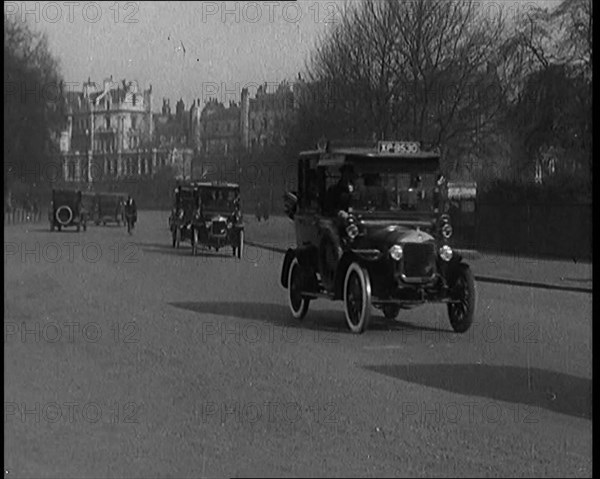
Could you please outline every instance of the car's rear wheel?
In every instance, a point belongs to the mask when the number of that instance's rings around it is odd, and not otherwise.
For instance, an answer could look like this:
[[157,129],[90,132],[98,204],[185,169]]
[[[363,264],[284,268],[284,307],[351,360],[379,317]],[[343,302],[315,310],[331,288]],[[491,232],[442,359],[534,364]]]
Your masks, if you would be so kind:
[[305,284],[303,271],[296,257],[294,258],[290,266],[288,274],[288,303],[293,317],[299,320],[302,320],[309,310],[310,299],[303,297],[301,293]]
[[244,231],[240,229],[238,241],[238,245],[236,249],[236,256],[239,260],[243,257],[244,243]]
[[357,263],[352,263],[347,270],[344,283],[343,295],[345,310],[345,315],[347,324],[352,333],[357,334],[363,333],[368,327],[371,315],[371,285],[368,271]]
[[175,248],[177,248],[177,250],[180,246],[181,240],[181,230],[178,226],[175,230]]
[[197,253],[198,245],[198,231],[195,227],[193,230],[192,237],[192,254],[194,257]]
[[474,319],[476,300],[476,293],[474,277],[472,272],[468,265],[460,263],[451,278],[450,291],[451,299],[458,302],[448,303],[448,313],[451,325],[454,331],[458,333],[464,333],[470,328]]
[[393,304],[387,304],[383,306],[382,311],[386,319],[393,320],[397,319],[400,309],[401,309],[399,305]]

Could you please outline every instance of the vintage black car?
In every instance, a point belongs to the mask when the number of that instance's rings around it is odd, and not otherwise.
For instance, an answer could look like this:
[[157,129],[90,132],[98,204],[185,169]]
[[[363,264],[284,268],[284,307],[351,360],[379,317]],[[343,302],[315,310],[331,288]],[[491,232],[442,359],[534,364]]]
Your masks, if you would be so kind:
[[116,223],[119,227],[121,224],[125,225],[124,210],[124,203],[127,197],[127,195],[123,193],[103,192],[96,193],[94,215],[94,221],[96,225],[102,224],[105,225],[108,223]]
[[178,184],[174,191],[174,202],[169,219],[169,228],[171,232],[172,240],[172,247],[179,248],[182,241],[190,241],[193,239],[192,228],[192,221],[194,217],[199,211],[199,201],[198,190],[196,186],[193,182],[189,182],[182,184]]
[[52,189],[52,198],[48,214],[48,218],[50,223],[50,230],[53,231],[56,229],[60,232],[63,227],[70,227],[75,226],[78,233],[82,227],[84,231],[87,229],[87,215],[82,203],[82,191],[71,189]]
[[196,254],[199,246],[203,245],[216,250],[226,246],[231,246],[233,255],[241,259],[243,254],[244,244],[244,229],[243,216],[241,210],[239,185],[235,183],[219,182],[198,182],[194,184],[197,189],[199,200],[199,207],[192,221],[192,255]]
[[430,302],[446,303],[452,330],[461,333],[467,331],[473,322],[476,296],[473,272],[450,243],[453,231],[447,211],[446,179],[440,174],[440,151],[422,149],[420,143],[385,141],[369,147],[325,147],[301,153],[298,165],[298,191],[285,193],[285,211],[295,224],[297,247],[286,252],[281,273],[281,285],[288,290],[288,301],[293,316],[300,320],[306,315],[311,299],[322,298],[344,301],[346,323],[353,333],[362,333],[368,328],[372,306],[381,310],[387,319],[396,319],[401,309],[407,309]]

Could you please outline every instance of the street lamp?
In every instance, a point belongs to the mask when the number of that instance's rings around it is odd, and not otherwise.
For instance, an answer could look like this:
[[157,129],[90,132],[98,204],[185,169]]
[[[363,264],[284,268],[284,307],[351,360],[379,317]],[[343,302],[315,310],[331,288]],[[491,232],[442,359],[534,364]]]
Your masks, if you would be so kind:
[[94,109],[94,100],[91,101],[90,116],[90,150],[88,156],[87,180],[88,182],[88,190],[91,190],[92,186],[92,178],[91,169],[93,152],[94,142],[94,117],[93,113]]

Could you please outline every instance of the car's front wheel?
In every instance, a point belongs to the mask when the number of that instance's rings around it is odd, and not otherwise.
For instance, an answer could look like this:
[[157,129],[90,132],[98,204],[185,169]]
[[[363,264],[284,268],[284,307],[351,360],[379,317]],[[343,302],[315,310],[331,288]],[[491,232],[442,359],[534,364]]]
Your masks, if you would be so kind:
[[454,331],[458,333],[464,333],[470,328],[474,319],[476,300],[476,295],[474,275],[468,265],[460,263],[452,276],[450,287],[450,297],[454,302],[448,304],[448,312],[451,325]]
[[368,327],[371,315],[371,288],[370,277],[368,271],[357,263],[352,263],[347,270],[344,283],[343,295],[345,310],[345,315],[347,324],[352,333],[359,334],[364,332]]
[[301,293],[304,285],[305,284],[303,271],[296,257],[294,258],[290,266],[288,274],[288,301],[290,309],[294,318],[300,320],[304,318],[308,311],[310,299],[303,297]]

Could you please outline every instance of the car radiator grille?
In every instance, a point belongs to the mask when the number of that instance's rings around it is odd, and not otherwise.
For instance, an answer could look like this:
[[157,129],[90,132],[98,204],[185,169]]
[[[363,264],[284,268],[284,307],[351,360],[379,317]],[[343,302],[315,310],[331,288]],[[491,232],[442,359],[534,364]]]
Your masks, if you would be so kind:
[[212,226],[212,234],[217,235],[221,235],[225,234],[227,227],[227,223],[224,221],[213,221]]
[[434,245],[430,243],[407,243],[403,245],[404,256],[403,254],[403,261],[404,275],[409,278],[430,277],[435,273],[435,254]]

